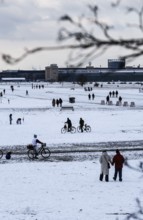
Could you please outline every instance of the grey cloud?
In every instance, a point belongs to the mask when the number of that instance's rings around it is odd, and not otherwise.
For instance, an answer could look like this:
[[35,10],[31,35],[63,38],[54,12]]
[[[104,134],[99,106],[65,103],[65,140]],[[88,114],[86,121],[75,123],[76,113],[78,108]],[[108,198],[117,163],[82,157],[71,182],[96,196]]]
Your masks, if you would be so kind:
[[43,9],[39,8],[36,4],[31,4],[34,2],[32,1],[28,1],[24,3],[21,0],[20,2],[13,4],[7,4],[0,7],[0,30],[1,28],[0,34],[0,38],[7,39],[16,38],[20,39],[27,38],[35,39],[41,36],[42,38],[42,34],[40,34],[40,31],[44,33],[44,30],[41,29],[47,29],[46,26],[48,25],[45,21],[45,28],[44,26],[44,22],[42,19],[43,15],[48,13],[47,9]]
[[52,5],[50,7],[47,3],[47,6],[41,7],[38,4],[39,0],[13,0],[9,1],[9,2],[5,0],[4,4],[0,5],[0,38],[3,39],[15,39],[19,40],[22,39],[37,40],[48,39],[53,38],[57,31],[58,31],[57,22],[58,18],[63,14],[68,12],[72,12],[72,14],[77,12],[77,15],[80,7],[80,3],[72,3],[69,1],[61,0],[61,4],[57,8],[53,8]]
[[[55,39],[59,28],[58,18],[63,15],[67,14],[78,17],[82,14],[87,13],[88,15],[89,11],[87,5],[91,4],[95,4],[95,0],[81,0],[77,1],[65,0],[56,0],[50,1],[50,4],[46,3],[42,6],[40,3],[40,0],[10,0],[12,1],[5,0],[5,3],[0,5],[0,39],[15,39],[19,40],[23,39],[36,40],[44,40]],[[116,21],[118,28],[122,29],[122,23],[123,22],[119,23],[120,19],[115,15],[117,14],[116,9],[111,15],[110,10],[111,10],[110,3],[115,0],[102,1],[104,0],[96,0],[96,2],[101,8],[100,12],[103,19],[111,22]],[[124,0],[122,3],[125,1],[125,4],[129,4],[129,0]],[[53,6],[52,4],[53,1]],[[120,13],[119,14],[120,17]]]

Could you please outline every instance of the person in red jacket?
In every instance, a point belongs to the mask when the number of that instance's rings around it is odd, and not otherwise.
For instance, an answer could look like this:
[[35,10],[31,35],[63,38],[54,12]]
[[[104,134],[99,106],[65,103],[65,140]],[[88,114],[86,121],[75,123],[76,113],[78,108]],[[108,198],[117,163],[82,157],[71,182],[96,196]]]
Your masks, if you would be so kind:
[[118,174],[119,176],[119,181],[122,181],[122,172],[123,164],[125,159],[124,159],[123,155],[121,155],[119,150],[117,148],[116,153],[115,157],[114,155],[112,162],[112,165],[115,165],[115,170],[114,177],[113,178],[115,182]]

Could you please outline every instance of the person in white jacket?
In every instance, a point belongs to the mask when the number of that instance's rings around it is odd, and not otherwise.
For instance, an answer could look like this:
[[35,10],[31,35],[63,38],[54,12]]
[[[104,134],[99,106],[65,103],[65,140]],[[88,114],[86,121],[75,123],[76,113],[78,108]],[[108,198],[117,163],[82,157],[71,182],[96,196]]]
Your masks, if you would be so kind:
[[108,182],[109,180],[109,166],[111,162],[111,158],[110,157],[107,153],[105,149],[102,153],[102,155],[100,157],[99,161],[101,165],[101,171],[100,175],[99,180],[102,181],[104,176],[105,176],[105,181]]
[[32,143],[35,153],[35,158],[39,158],[36,156],[38,155],[37,150],[37,145],[39,142],[42,146],[43,142],[41,142],[41,141],[37,139],[37,135],[34,134],[34,138],[32,139]]

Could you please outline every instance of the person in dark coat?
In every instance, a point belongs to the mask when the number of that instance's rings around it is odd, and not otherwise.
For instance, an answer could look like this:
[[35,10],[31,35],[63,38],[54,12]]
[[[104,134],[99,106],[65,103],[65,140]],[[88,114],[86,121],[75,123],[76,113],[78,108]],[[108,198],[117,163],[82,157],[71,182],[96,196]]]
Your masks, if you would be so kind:
[[56,104],[58,108],[59,105],[59,99],[56,99]]
[[54,99],[52,99],[52,106],[55,107],[56,100]]
[[109,95],[111,98],[112,93],[110,90]]
[[110,100],[110,97],[108,95],[106,98],[106,104],[108,104]]
[[68,132],[71,131],[72,123],[70,119],[68,117],[67,120],[65,123],[67,123],[68,127]]
[[94,100],[95,96],[93,92],[92,96],[92,100]]
[[59,97],[59,102],[61,108],[62,106],[63,100],[60,98]]
[[90,100],[91,99],[91,95],[89,93],[88,95],[88,99]]
[[122,172],[123,164],[125,160],[123,156],[124,155],[121,155],[119,150],[117,148],[116,152],[116,155],[114,156],[112,161],[112,165],[115,165],[115,170],[114,177],[113,178],[115,182],[118,174],[119,176],[119,181],[122,181]]
[[84,121],[81,117],[79,121],[79,125],[80,127],[82,133],[83,131]]
[[119,101],[121,104],[122,100],[122,97],[120,95],[119,97]]
[[116,97],[118,97],[118,91],[116,89]]
[[10,124],[12,124],[12,114],[10,114],[9,117]]
[[6,158],[7,160],[11,159],[11,156],[12,152],[7,152],[6,154]]

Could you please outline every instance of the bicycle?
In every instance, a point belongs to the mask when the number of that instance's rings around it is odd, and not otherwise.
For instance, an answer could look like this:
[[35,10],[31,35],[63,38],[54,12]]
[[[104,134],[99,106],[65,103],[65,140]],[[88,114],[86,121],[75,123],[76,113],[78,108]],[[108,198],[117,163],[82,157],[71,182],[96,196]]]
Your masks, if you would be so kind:
[[3,152],[4,151],[0,150],[0,160],[3,156]]
[[47,148],[45,143],[43,144],[42,144],[40,148],[37,150],[37,155],[34,149],[33,145],[29,144],[31,145],[27,145],[28,152],[27,152],[29,159],[33,159],[40,154],[43,158],[48,159],[50,157],[51,153],[48,147]]
[[[91,132],[91,127],[89,125],[85,124],[83,127],[83,132],[86,131],[87,132]],[[82,132],[81,129],[80,125],[79,127],[78,125],[77,130],[78,132]]]
[[63,133],[63,134],[67,132],[75,133],[76,131],[76,129],[73,125],[70,130],[69,132],[68,130],[68,126],[65,124],[63,128],[61,128],[61,133]]

